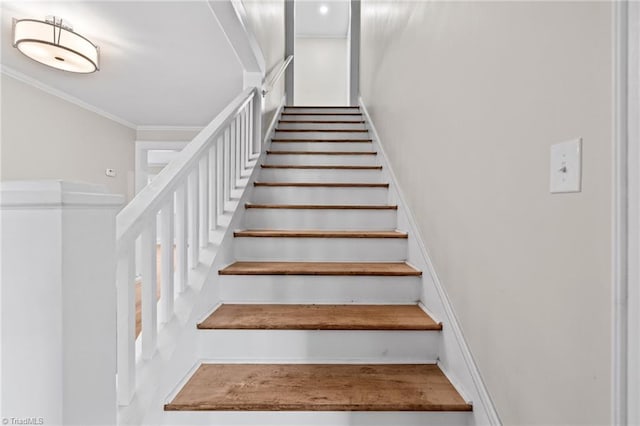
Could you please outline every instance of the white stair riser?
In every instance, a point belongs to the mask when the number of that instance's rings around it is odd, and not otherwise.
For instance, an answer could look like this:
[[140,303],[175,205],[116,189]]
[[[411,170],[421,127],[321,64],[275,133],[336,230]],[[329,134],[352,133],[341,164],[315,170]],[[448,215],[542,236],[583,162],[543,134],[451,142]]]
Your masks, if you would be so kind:
[[333,108],[324,108],[302,107],[285,107],[284,112],[291,113],[291,112],[302,113],[335,113],[339,114],[346,113],[361,113],[360,109],[357,107]]
[[372,143],[352,142],[273,142],[268,149],[275,151],[345,151],[349,152],[358,151],[369,152],[373,151]]
[[255,261],[380,261],[405,261],[407,254],[407,240],[395,238],[303,238],[235,237],[234,246],[236,260]]
[[304,363],[331,363],[335,362],[354,363],[436,363],[440,332],[436,331],[374,331],[352,330],[198,330],[198,358],[208,361],[219,362],[262,363],[277,362]]
[[397,210],[365,210],[347,209],[343,210],[331,209],[258,209],[251,208],[246,211],[244,218],[244,228],[249,229],[317,229],[354,230],[392,230],[397,228]]
[[362,115],[338,115],[340,114],[332,115],[292,115],[283,113],[280,118],[281,120],[294,121],[362,121],[364,120]]
[[[365,124],[363,123],[304,123],[306,122],[297,123],[279,122],[277,128],[278,129],[308,129],[323,130],[330,129],[328,130],[337,129],[366,129]],[[309,121],[315,121],[314,119]]]
[[260,170],[258,180],[266,182],[338,182],[351,183],[378,182],[383,182],[383,174],[381,170],[360,170],[338,169],[271,169],[265,168]]
[[420,297],[421,277],[409,276],[396,277],[380,276],[333,276],[269,275],[220,275],[219,279],[220,289],[220,298],[223,303],[333,303],[337,304],[350,303],[372,304],[417,303]]
[[320,132],[322,131],[314,132],[288,132],[276,131],[274,138],[277,139],[311,139],[334,140],[355,139],[359,140],[372,138],[368,132]]
[[164,425],[183,425],[187,424],[197,426],[223,425],[228,426],[370,426],[423,426],[427,425],[450,426],[463,426],[471,424],[472,413],[466,412],[412,412],[408,411],[398,412],[381,412],[355,411],[330,412],[332,411],[294,412],[277,411],[271,412],[255,412],[240,411],[236,412],[206,411],[176,411],[164,413],[162,417]]
[[265,164],[280,165],[370,165],[368,166],[378,165],[377,155],[327,155],[315,154],[311,155],[301,154],[267,154]]
[[388,203],[388,188],[382,187],[364,187],[360,188],[348,187],[290,187],[286,186],[276,187],[256,186],[252,194],[251,202],[256,203],[289,204],[384,204]]

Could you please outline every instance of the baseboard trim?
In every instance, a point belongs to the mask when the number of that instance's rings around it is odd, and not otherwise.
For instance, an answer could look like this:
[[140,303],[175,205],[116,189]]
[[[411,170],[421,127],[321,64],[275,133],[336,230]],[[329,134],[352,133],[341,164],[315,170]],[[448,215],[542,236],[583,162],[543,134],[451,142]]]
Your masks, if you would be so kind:
[[[425,263],[433,280],[434,285],[443,305],[446,317],[438,320],[444,320],[446,326],[452,330],[458,345],[462,352],[464,360],[480,399],[480,403],[488,418],[491,425],[502,425],[501,421],[481,375],[478,367],[467,344],[449,298],[437,274],[428,251],[421,236],[414,216],[407,203],[406,198],[398,184],[398,180],[390,164],[385,150],[381,140],[362,97],[359,97],[359,105],[367,123],[373,139],[378,144],[379,152],[379,159],[382,161],[390,179],[390,185],[394,188],[398,198],[397,204],[403,207],[408,221],[410,235],[415,239]],[[474,404],[475,410],[478,404]]]

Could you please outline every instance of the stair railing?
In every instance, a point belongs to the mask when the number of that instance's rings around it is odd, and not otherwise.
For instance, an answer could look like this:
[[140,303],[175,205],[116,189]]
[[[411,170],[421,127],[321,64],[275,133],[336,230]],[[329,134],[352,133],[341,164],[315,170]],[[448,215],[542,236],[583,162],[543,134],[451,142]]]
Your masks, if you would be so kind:
[[[212,231],[218,226],[218,216],[224,213],[224,206],[242,176],[242,171],[249,167],[251,155],[260,144],[261,103],[258,88],[249,88],[240,94],[215,118],[116,216],[117,266],[117,376],[119,405],[128,405],[134,396],[136,384],[136,264],[135,253],[136,241],[140,238],[141,252],[139,263],[141,278],[141,336],[140,355],[143,360],[150,360],[157,351],[158,324],[169,322],[174,313],[174,302],[176,295],[184,291],[189,284],[190,275],[199,263],[200,251],[211,242]],[[157,299],[157,281],[159,277],[161,285],[160,299]],[[160,277],[156,273],[159,264]]]
[[266,96],[275,86],[275,85],[279,80],[289,65],[292,61],[294,57],[293,55],[290,55],[282,61],[279,66],[274,72],[269,82],[264,83],[261,90],[262,96]]

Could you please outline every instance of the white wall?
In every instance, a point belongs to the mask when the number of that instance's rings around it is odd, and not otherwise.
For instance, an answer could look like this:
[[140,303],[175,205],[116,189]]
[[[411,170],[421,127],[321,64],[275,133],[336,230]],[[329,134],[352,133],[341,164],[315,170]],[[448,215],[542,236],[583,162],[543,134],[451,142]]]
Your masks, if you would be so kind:
[[[267,79],[280,66],[285,57],[285,39],[284,0],[243,0],[243,4],[247,13],[249,24],[263,53],[266,69]],[[264,135],[280,104],[285,92],[285,80],[284,74],[268,95],[263,99],[263,112],[262,131]]]
[[[124,200],[122,196],[105,194],[103,187],[49,181],[24,184],[4,181],[0,187],[0,225],[3,234],[0,239],[2,298],[0,316],[3,328],[1,394],[3,418],[42,417],[43,424],[72,425],[104,425],[116,423],[116,314],[115,268],[116,264],[115,217]],[[8,419],[4,424],[19,424]]]
[[349,104],[348,97],[348,38],[321,38],[295,37],[294,81],[294,95],[296,105],[312,105],[323,106],[330,105],[341,106]]
[[[109,192],[123,195],[129,199],[133,196],[134,170],[134,142],[136,134],[134,130],[8,76],[2,73],[1,84],[2,122],[0,152],[0,180],[11,180],[58,179],[107,185]],[[107,177],[104,171],[108,168],[115,169],[117,177]]]
[[[390,2],[362,0],[361,91],[432,258],[505,425],[610,424],[611,315],[612,87],[612,3],[601,2]],[[552,144],[583,136],[583,192],[575,194],[549,194],[549,149]]]

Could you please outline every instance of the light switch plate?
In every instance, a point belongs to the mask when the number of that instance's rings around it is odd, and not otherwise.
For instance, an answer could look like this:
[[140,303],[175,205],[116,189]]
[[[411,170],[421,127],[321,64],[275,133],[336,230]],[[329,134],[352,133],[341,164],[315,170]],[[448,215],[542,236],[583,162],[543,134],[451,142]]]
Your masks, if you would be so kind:
[[557,193],[580,192],[581,186],[582,138],[556,144],[551,146],[550,167],[550,193]]

